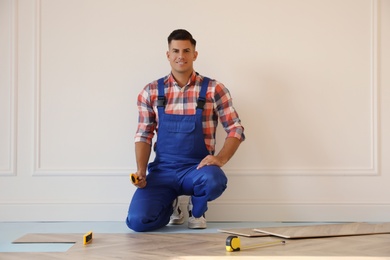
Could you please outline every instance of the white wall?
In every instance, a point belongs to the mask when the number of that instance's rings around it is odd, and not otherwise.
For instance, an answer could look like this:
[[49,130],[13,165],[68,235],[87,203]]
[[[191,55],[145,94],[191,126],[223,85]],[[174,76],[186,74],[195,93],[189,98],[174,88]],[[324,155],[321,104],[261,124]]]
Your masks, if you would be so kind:
[[[247,138],[235,156],[224,168],[229,178],[228,189],[221,198],[211,203],[207,215],[208,220],[285,221],[388,221],[390,216],[390,161],[390,98],[390,54],[386,46],[390,46],[390,0],[264,0],[169,1],[93,0],[0,0],[0,221],[51,220],[124,220],[134,188],[129,182],[128,173],[135,171],[133,137],[137,123],[136,95],[146,83],[169,73],[170,68],[165,56],[167,35],[176,28],[186,28],[197,38],[199,55],[194,67],[200,73],[220,80],[229,88],[245,128]],[[219,130],[219,147],[225,134]]]

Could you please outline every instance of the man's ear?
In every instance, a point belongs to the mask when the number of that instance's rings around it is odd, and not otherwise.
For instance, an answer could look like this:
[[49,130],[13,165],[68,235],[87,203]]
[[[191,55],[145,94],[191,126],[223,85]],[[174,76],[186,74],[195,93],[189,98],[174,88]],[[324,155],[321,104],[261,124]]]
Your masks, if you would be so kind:
[[197,59],[198,53],[196,50],[194,53],[194,59],[193,60],[195,61]]

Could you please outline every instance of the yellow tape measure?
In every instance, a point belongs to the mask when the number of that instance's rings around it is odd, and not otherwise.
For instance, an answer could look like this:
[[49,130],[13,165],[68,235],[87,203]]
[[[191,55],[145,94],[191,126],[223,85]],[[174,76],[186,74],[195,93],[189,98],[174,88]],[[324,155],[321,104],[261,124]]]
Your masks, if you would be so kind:
[[85,245],[91,243],[93,238],[93,232],[91,231],[87,233],[83,236],[83,244]]
[[138,174],[137,176],[135,173],[131,173],[130,175],[130,179],[133,184],[136,185],[138,184],[139,180]]
[[243,247],[241,247],[241,245],[240,240],[238,236],[228,236],[226,240],[226,251],[230,252],[239,251],[245,249],[250,249],[269,246],[275,245],[284,244],[287,242],[280,240],[268,242],[257,244],[250,245]]

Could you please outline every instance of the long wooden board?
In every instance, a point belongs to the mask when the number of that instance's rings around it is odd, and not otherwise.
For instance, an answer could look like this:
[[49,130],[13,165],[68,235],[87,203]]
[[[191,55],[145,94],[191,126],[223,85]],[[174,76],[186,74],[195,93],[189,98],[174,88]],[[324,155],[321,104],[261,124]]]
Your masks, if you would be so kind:
[[329,224],[319,225],[297,226],[271,227],[259,228],[255,228],[254,231],[267,234],[284,238],[294,239],[295,238],[304,238],[327,237],[350,236],[362,235],[379,234],[383,234],[390,233],[390,223],[371,224],[367,223],[347,223],[343,224]]
[[21,243],[75,243],[79,242],[82,243],[83,235],[82,233],[78,234],[72,233],[64,234],[42,233],[33,233],[29,234],[26,234],[12,242],[16,244]]
[[257,232],[252,228],[236,228],[234,229],[220,229],[217,231],[221,232],[235,235],[247,237],[258,237],[271,236],[268,234]]

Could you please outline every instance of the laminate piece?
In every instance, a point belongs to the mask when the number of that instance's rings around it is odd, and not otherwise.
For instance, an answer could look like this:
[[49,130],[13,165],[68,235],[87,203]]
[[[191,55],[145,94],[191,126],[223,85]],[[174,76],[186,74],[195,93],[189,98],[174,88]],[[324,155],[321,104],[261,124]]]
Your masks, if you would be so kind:
[[67,234],[63,234],[43,233],[31,233],[23,236],[12,242],[16,244],[29,243],[75,243],[79,242],[82,243],[83,239],[83,235],[82,233],[78,234],[71,233]]
[[256,231],[255,232],[253,228],[238,228],[234,229],[222,229],[218,230],[219,232],[231,234],[240,236],[249,237],[259,237],[270,236],[269,234],[261,233]]
[[390,223],[371,224],[367,223],[346,223],[344,224],[329,224],[319,225],[297,226],[271,227],[262,228],[258,228],[254,229],[254,231],[263,233],[284,238],[296,239],[297,238],[309,238],[326,237],[349,236],[363,235],[378,234],[383,234],[390,233]]

